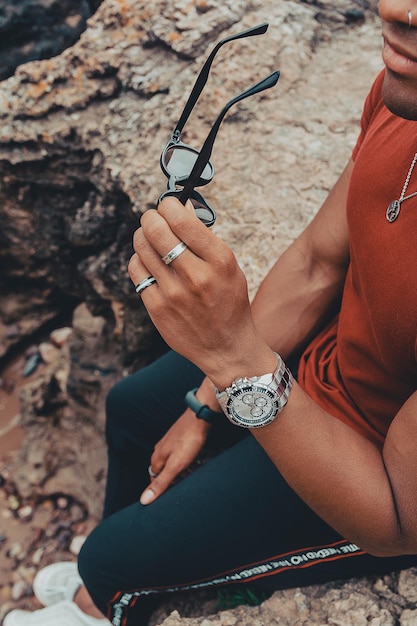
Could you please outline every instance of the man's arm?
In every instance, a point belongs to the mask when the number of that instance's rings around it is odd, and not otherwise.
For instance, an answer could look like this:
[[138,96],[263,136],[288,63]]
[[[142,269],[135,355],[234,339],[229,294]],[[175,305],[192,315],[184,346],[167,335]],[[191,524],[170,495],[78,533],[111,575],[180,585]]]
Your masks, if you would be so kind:
[[[308,505],[339,532],[372,554],[386,556],[417,552],[417,392],[412,396],[395,417],[389,429],[382,451],[351,428],[323,411],[296,383],[287,406],[275,422],[265,428],[252,430],[253,434],[289,483]],[[254,299],[252,310],[256,325],[270,346],[285,357],[304,344],[318,328],[339,297],[346,273],[349,248],[345,209],[347,191],[353,164],[351,160],[314,220],[268,273]]]
[[320,210],[306,229],[290,246],[277,261],[265,278],[255,296],[252,306],[252,313],[256,326],[272,349],[278,352],[285,358],[305,345],[326,322],[335,311],[340,299],[349,260],[349,243],[346,216],[346,199],[353,163],[350,159],[347,166],[328,196]]
[[[417,392],[408,400],[395,417],[390,427],[382,450],[317,405],[296,383],[287,406],[274,423],[262,429],[254,429],[252,433],[262,446],[288,482],[304,501],[334,528],[371,554],[387,556],[417,552]],[[348,236],[345,212],[346,196],[353,164],[350,162],[315,219],[270,271],[255,297],[252,308],[256,325],[270,346],[285,357],[305,342],[316,330],[340,294],[348,261]]]
[[279,469],[289,484],[311,508],[341,534],[371,554],[378,556],[390,556],[417,552],[417,392],[405,403],[393,420],[382,451],[351,428],[321,409],[296,383],[286,407],[275,421],[265,428],[253,430],[253,434]]

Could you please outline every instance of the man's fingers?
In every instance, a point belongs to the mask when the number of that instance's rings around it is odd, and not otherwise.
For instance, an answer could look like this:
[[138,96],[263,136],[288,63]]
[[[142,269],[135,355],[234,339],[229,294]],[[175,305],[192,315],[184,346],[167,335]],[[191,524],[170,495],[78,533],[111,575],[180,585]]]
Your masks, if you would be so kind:
[[161,237],[158,232],[154,237],[152,229],[159,225],[156,220],[162,216],[171,233],[175,235],[180,241],[184,241],[194,254],[204,260],[216,259],[218,255],[218,250],[222,249],[226,245],[220,240],[202,222],[195,217],[193,208],[191,212],[189,204],[185,207],[175,198],[166,198],[160,204],[157,212],[147,211],[142,215],[142,226],[146,237],[150,239],[152,244],[162,252],[158,246],[163,243]]
[[183,469],[177,466],[176,469],[167,464],[156,477],[151,479],[151,482],[148,487],[144,490],[140,497],[140,503],[144,505],[150,504],[166,491],[173,481]]

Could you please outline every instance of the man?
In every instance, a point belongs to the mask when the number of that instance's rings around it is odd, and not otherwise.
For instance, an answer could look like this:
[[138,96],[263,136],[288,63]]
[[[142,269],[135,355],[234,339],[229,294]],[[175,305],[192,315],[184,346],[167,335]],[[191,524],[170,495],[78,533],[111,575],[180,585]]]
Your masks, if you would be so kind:
[[[45,624],[48,619],[77,624],[106,624],[103,614],[114,624],[146,624],[146,601],[160,593],[247,582],[271,589],[309,584],[344,577],[381,573],[417,564],[417,250],[415,235],[417,228],[417,0],[382,0],[378,5],[383,24],[385,71],[377,79],[365,104],[361,134],[352,157],[315,219],[273,266],[250,306],[246,281],[230,249],[196,218],[192,209],[171,198],[143,215],[128,270],[157,328],[173,350],[155,364],[119,383],[108,398],[109,473],[104,520],[88,539],[79,557],[80,573],[100,613],[93,605],[84,586],[71,601],[78,579],[73,569],[65,574],[62,563],[40,572],[34,590],[48,607],[32,614],[15,610],[4,619],[5,626]],[[172,482],[200,452],[211,428],[236,432],[232,446],[173,486]],[[284,362],[302,352],[296,382]],[[213,427],[195,414],[211,418],[217,412]],[[219,414],[220,406],[233,425]]]

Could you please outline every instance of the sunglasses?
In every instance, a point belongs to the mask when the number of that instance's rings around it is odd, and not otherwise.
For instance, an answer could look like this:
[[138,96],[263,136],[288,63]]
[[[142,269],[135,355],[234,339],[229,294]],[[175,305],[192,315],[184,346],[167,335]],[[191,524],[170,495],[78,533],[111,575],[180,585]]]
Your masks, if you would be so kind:
[[232,99],[224,106],[212,127],[200,151],[182,142],[180,138],[184,127],[208,79],[210,68],[219,49],[228,42],[247,37],[263,34],[267,31],[269,24],[265,23],[222,39],[211,52],[197,78],[177,124],[168,143],[161,154],[160,161],[161,170],[168,179],[166,191],[159,196],[158,203],[167,196],[177,197],[184,205],[187,200],[191,200],[197,217],[208,227],[214,224],[216,217],[215,211],[195,188],[206,185],[214,178],[214,167],[210,160],[214,143],[220,126],[226,114],[233,105],[249,97],[272,87],[277,83],[280,75],[278,70]]

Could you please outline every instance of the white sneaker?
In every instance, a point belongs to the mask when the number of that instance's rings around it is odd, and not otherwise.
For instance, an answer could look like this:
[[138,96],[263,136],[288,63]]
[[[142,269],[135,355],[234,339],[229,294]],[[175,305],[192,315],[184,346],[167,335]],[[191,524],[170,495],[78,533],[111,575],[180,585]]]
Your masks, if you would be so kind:
[[33,582],[33,590],[34,594],[43,606],[50,606],[64,600],[73,600],[76,593],[79,588],[83,583],[81,578],[78,573],[77,564],[69,561],[70,562],[60,562],[49,565],[39,571],[36,575]]
[[73,602],[66,600],[33,612],[18,609],[12,611],[5,616],[3,620],[3,626],[111,626],[109,621],[105,618],[101,619],[95,618],[88,615],[81,611],[77,605]]

